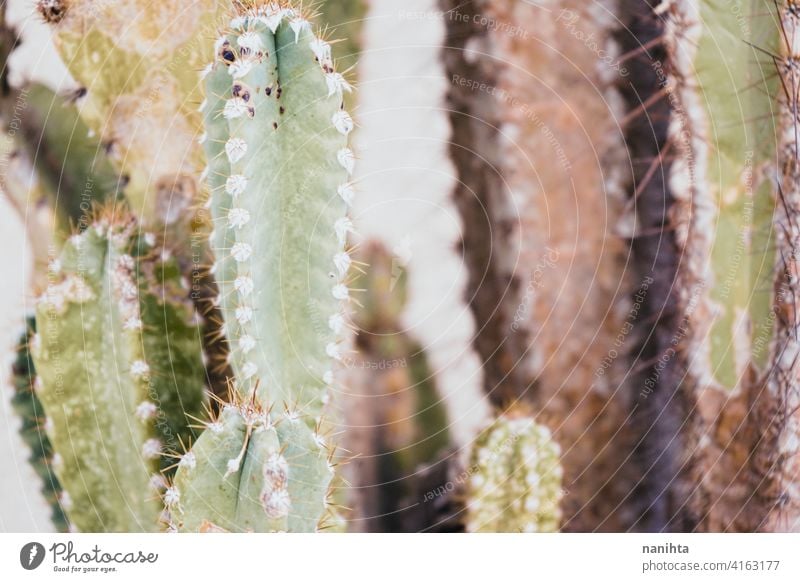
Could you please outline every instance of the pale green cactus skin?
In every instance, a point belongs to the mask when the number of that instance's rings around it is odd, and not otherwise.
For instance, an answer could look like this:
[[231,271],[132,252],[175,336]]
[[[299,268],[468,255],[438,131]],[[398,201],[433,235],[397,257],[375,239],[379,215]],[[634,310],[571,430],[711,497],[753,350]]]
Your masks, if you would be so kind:
[[182,459],[172,487],[164,494],[174,528],[183,531],[314,531],[327,527],[326,520],[334,518],[331,506],[332,452],[319,433],[335,361],[343,357],[339,335],[345,328],[341,305],[349,296],[345,278],[351,261],[345,247],[350,224],[345,214],[352,191],[347,179],[354,161],[346,140],[354,124],[343,108],[343,93],[350,87],[333,69],[329,45],[315,37],[306,18],[286,4],[268,3],[261,7],[240,8],[215,46],[215,61],[207,70],[207,97],[204,104],[210,207],[215,228],[210,240],[216,257],[214,272],[220,285],[220,304],[232,357],[235,397]]
[[677,214],[676,232],[683,247],[688,271],[705,285],[699,288],[690,280],[683,302],[701,341],[693,347],[692,366],[701,384],[732,392],[747,380],[750,367],[764,372],[769,358],[769,344],[773,330],[772,279],[776,255],[771,227],[775,205],[770,167],[774,166],[776,137],[773,124],[762,121],[774,116],[774,95],[780,91],[778,77],[765,73],[769,59],[752,46],[776,54],[778,38],[772,4],[748,0],[736,0],[724,6],[709,1],[680,3],[685,13],[672,19],[667,40],[679,69],[673,82],[676,113],[670,132],[680,154],[672,166],[671,189],[683,211]]
[[326,509],[326,498],[333,474],[323,443],[319,442],[299,416],[282,418],[274,424],[268,411],[243,403],[225,406],[217,420],[210,424],[195,446],[182,457],[174,483],[165,495],[165,502],[170,510],[174,526],[181,531],[207,531],[212,528],[236,532],[315,532]]
[[52,464],[67,496],[61,502],[73,525],[80,531],[149,531],[155,529],[159,513],[158,494],[150,485],[150,478],[158,469],[159,444],[152,421],[140,422],[136,417],[137,406],[148,399],[148,372],[145,366],[140,330],[124,330],[126,318],[139,316],[122,312],[132,308],[124,294],[137,293],[125,276],[130,233],[100,233],[92,227],[85,234],[72,238],[63,251],[59,281],[52,284],[40,301],[36,313],[38,336],[33,349],[39,395],[49,419],[47,431],[59,459]]
[[[231,70],[249,60],[241,55],[237,40],[245,29],[232,33],[218,46],[217,60],[208,76],[207,149],[214,229],[212,242],[216,256],[215,272],[221,285],[221,304],[240,389],[245,394],[259,380],[259,398],[279,408],[298,408],[313,417],[320,413],[326,391],[325,373],[331,371],[331,359],[339,354],[336,329],[329,329],[329,319],[341,313],[341,301],[348,296],[343,281],[349,262],[344,239],[347,204],[337,193],[340,187],[349,190],[347,169],[338,161],[340,152],[347,152],[347,135],[352,123],[342,110],[341,87],[330,93],[322,67],[310,46],[317,39],[306,26],[296,33],[287,15],[273,34],[264,23],[247,21],[248,35],[265,53],[242,77],[232,77]],[[232,55],[236,61],[229,66],[223,60],[223,53]],[[336,128],[333,117],[341,115],[343,124]],[[252,317],[242,316],[241,309],[252,310]]]
[[[78,103],[83,119],[109,148],[118,172],[129,180],[125,190],[135,213],[147,222],[163,221],[165,205],[183,203],[176,198],[186,197],[188,202],[196,201],[200,193],[197,181],[202,165],[202,148],[196,143],[203,120],[196,109],[201,99],[202,87],[197,78],[205,54],[211,43],[217,11],[224,3],[216,0],[192,0],[190,10],[184,2],[152,2],[148,0],[46,0],[39,3],[41,15],[52,25],[55,44],[70,73],[86,90]],[[177,181],[185,189],[170,202],[170,192]]]
[[31,348],[38,376],[35,384],[47,416],[46,431],[55,451],[52,466],[65,492],[61,503],[74,529],[81,531],[153,531],[158,529],[161,510],[159,491],[166,484],[160,474],[162,454],[190,438],[188,414],[201,415],[204,403],[203,368],[197,336],[197,329],[190,303],[177,299],[187,293],[175,279],[178,270],[135,234],[136,223],[129,219],[98,218],[84,233],[70,237],[58,262],[51,265],[51,283],[37,304],[36,319],[38,334]]
[[479,435],[473,445],[466,494],[466,528],[472,532],[555,532],[559,530],[561,515],[559,506],[562,495],[562,469],[560,463],[560,450],[547,428],[536,423],[531,417],[502,415]]

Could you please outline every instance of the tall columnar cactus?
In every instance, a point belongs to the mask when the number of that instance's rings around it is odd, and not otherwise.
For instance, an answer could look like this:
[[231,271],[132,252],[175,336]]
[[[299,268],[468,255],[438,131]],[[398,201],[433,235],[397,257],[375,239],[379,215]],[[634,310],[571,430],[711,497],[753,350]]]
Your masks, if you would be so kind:
[[364,291],[360,304],[353,307],[352,320],[358,331],[356,343],[357,353],[346,361],[347,370],[342,372],[348,389],[333,401],[343,409],[348,428],[343,446],[353,458],[343,469],[352,488],[348,505],[354,507],[353,526],[359,531],[420,531],[434,523],[438,526],[450,516],[440,514],[433,516],[446,503],[418,503],[425,491],[414,491],[415,486],[436,490],[445,483],[419,485],[421,468],[429,464],[447,463],[440,458],[450,445],[447,414],[437,391],[436,380],[427,361],[426,353],[403,326],[402,317],[407,301],[407,273],[398,258],[373,241],[358,250],[357,260],[368,266],[353,284]]
[[558,532],[561,519],[560,509],[562,472],[559,446],[554,442],[548,429],[537,423],[529,416],[506,413],[498,418],[478,436],[473,445],[466,489],[466,525],[469,532]]
[[203,403],[203,372],[194,311],[166,250],[159,248],[151,234],[137,235],[135,220],[102,212],[87,230],[68,239],[60,258],[50,264],[50,284],[39,300],[36,312],[37,334],[31,343],[37,373],[36,388],[47,415],[46,431],[55,451],[51,464],[64,490],[60,501],[73,526],[81,531],[151,531],[157,529],[160,511],[159,490],[166,484],[160,473],[162,454],[191,438],[187,415],[201,415]]
[[800,251],[800,230],[797,225],[800,212],[800,83],[795,70],[800,56],[796,40],[800,29],[800,4],[795,0],[777,2],[776,9],[779,22],[776,58],[771,61],[778,78],[774,83],[778,88],[774,94],[778,104],[777,133],[777,173],[775,203],[777,207],[773,220],[775,231],[776,251],[766,256],[774,258],[772,296],[774,327],[767,369],[771,371],[765,385],[767,398],[763,398],[759,418],[761,427],[767,427],[765,438],[757,449],[754,474],[764,478],[758,491],[762,500],[766,501],[767,512],[757,527],[764,531],[800,532],[800,493],[796,486],[800,478],[800,398],[797,387],[800,376],[800,318],[797,299],[800,295],[800,267],[797,262]]
[[[463,223],[464,258],[469,276],[469,304],[478,325],[473,344],[481,359],[485,394],[497,408],[519,400],[531,402],[564,450],[564,468],[572,490],[564,506],[566,530],[624,529],[629,525],[619,510],[637,476],[625,466],[625,426],[631,400],[624,384],[631,363],[625,357],[635,342],[632,325],[641,321],[632,298],[642,283],[632,279],[626,266],[627,244],[619,234],[623,221],[629,167],[620,126],[624,116],[616,86],[628,74],[615,41],[617,0],[559,0],[547,11],[534,2],[509,2],[502,0],[440,0],[440,8],[455,17],[444,18],[447,34],[442,53],[449,83],[447,112],[453,129],[450,152],[459,175],[453,197]],[[597,495],[598,481],[604,493]]]
[[328,458],[332,453],[320,432],[322,414],[333,379],[333,366],[345,353],[340,338],[347,327],[341,306],[349,297],[346,276],[351,261],[345,243],[351,224],[345,214],[354,192],[348,181],[354,159],[346,141],[354,123],[343,107],[343,94],[351,88],[333,66],[330,45],[312,33],[310,23],[300,11],[283,2],[237,2],[231,21],[216,43],[213,63],[206,68],[205,137],[213,231],[211,244],[217,258],[213,268],[220,285],[219,300],[235,373],[232,383],[236,396],[181,461],[174,483],[165,496],[175,527],[186,532],[214,527],[234,531],[314,531],[326,517],[333,468]]
[[[676,153],[669,174],[669,192],[674,200],[669,215],[682,261],[678,271],[677,300],[682,320],[674,331],[673,342],[662,358],[686,369],[681,395],[692,413],[692,430],[685,433],[687,456],[680,462],[694,471],[687,479],[690,503],[681,494],[675,503],[689,508],[689,521],[705,531],[751,531],[764,522],[768,508],[786,495],[770,484],[793,455],[782,449],[778,435],[786,425],[786,409],[796,408],[785,397],[782,386],[794,373],[785,353],[793,353],[794,317],[786,305],[783,275],[793,264],[791,184],[795,184],[788,150],[796,123],[784,96],[794,96],[796,83],[780,64],[780,54],[793,44],[783,39],[775,18],[794,20],[793,2],[777,4],[740,0],[729,5],[678,0],[665,5],[665,43],[668,61],[653,65],[670,97],[669,144]],[[776,124],[761,121],[776,116]]]

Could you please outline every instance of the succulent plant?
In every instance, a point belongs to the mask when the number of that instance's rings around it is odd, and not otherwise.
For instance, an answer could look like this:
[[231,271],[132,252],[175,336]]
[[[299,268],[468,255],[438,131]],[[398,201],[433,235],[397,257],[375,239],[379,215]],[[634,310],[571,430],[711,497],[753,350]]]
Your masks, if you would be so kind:
[[[405,326],[405,271],[380,244],[353,235],[354,153],[348,144],[356,95],[345,76],[358,51],[364,0],[326,0],[318,6],[327,27],[348,37],[338,45],[312,30],[313,13],[287,0],[204,0],[167,4],[140,0],[38,0],[37,6],[78,89],[65,96],[31,83],[16,86],[0,71],[0,188],[25,220],[34,257],[35,315],[12,370],[15,407],[57,529],[77,531],[194,532],[439,531],[512,532],[597,531],[794,531],[800,529],[800,400],[797,395],[800,324],[797,314],[800,184],[797,58],[794,37],[800,29],[797,1],[623,0],[555,0],[547,11],[531,2],[438,0],[447,17],[440,64],[449,76],[444,112],[452,132],[453,208],[460,218],[467,299],[476,335],[458,353],[482,364],[480,383],[496,418],[480,431],[442,406],[458,392],[447,374],[432,374],[425,349]],[[0,11],[0,54],[6,60],[20,42]]]
[[29,348],[29,343],[34,334],[35,322],[34,318],[28,318],[26,331],[22,335],[18,344],[16,358],[12,368],[12,386],[14,390],[11,403],[14,410],[21,420],[20,433],[24,442],[30,449],[29,461],[42,482],[42,492],[51,509],[51,519],[57,531],[67,531],[68,524],[59,500],[61,488],[52,466],[52,445],[45,431],[45,418],[42,405],[33,388],[36,376]]
[[195,310],[166,251],[146,234],[139,236],[134,219],[109,212],[97,215],[88,229],[69,238],[59,258],[50,264],[50,284],[38,302],[36,313],[37,335],[30,341],[37,374],[34,386],[46,413],[45,429],[54,451],[51,465],[63,488],[60,502],[73,527],[81,531],[151,531],[157,528],[160,509],[158,493],[165,483],[160,471],[162,453],[191,438],[190,416],[202,414],[205,395]]
[[189,452],[191,462],[181,464],[167,499],[176,528],[195,532],[208,523],[229,531],[315,531],[328,516],[327,503],[332,475],[331,450],[321,433],[322,417],[337,360],[343,359],[342,333],[347,329],[342,306],[349,297],[347,275],[351,261],[345,242],[352,225],[345,214],[354,194],[349,178],[354,159],[346,141],[354,123],[343,107],[343,94],[352,88],[333,67],[330,45],[314,34],[305,15],[284,3],[241,3],[215,45],[214,62],[206,69],[205,136],[215,259],[213,269],[220,286],[219,300],[235,375],[231,382],[235,396]]
[[476,439],[471,452],[471,462],[466,471],[466,527],[469,532],[513,532],[535,533],[558,531],[561,521],[560,511],[562,470],[560,463],[560,448],[553,440],[549,429],[535,422],[534,417],[507,411],[492,422]]

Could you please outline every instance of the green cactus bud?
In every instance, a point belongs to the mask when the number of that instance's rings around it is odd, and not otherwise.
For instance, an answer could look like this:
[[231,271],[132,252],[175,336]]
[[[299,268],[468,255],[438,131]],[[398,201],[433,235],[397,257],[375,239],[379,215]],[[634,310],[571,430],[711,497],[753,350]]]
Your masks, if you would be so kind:
[[479,435],[473,446],[470,466],[468,470],[466,523],[468,531],[479,532],[554,532],[559,530],[562,471],[560,463],[560,447],[553,441],[548,429],[536,423],[531,417],[505,414]]

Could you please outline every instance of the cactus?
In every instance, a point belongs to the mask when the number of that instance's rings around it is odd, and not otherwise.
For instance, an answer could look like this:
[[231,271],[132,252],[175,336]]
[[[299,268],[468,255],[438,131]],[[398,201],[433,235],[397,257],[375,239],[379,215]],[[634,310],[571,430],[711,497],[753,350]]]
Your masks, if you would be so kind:
[[212,30],[218,4],[217,0],[194,0],[190,8],[178,3],[155,3],[148,0],[126,0],[111,2],[100,0],[40,0],[37,5],[42,18],[52,26],[56,46],[70,72],[82,86],[78,103],[81,116],[106,146],[119,174],[127,179],[125,192],[135,214],[150,223],[171,222],[182,216],[200,196],[198,178],[202,163],[202,151],[196,141],[202,118],[195,108],[200,101],[201,89],[196,76]]
[[590,3],[574,0],[560,0],[548,11],[533,2],[507,2],[500,0],[440,0],[447,32],[442,52],[448,82],[447,109],[453,130],[450,152],[459,176],[452,195],[463,224],[464,259],[469,276],[467,296],[477,325],[473,345],[481,359],[484,393],[497,409],[522,400],[535,408],[565,453],[564,466],[571,493],[564,506],[566,531],[586,531],[600,523],[613,532],[630,526],[619,510],[637,476],[627,465],[625,425],[632,397],[624,387],[630,362],[624,357],[633,344],[632,324],[638,322],[632,297],[639,286],[626,269],[627,242],[618,234],[619,225],[626,223],[624,195],[629,171],[619,126],[623,115],[616,87],[624,71],[623,61],[603,62],[591,46],[600,47],[610,60],[616,55],[615,0]]
[[536,423],[532,417],[508,411],[499,417],[476,438],[471,453],[471,463],[467,471],[466,500],[466,528],[472,532],[554,532],[559,530],[561,515],[560,510],[562,470],[559,460],[561,451],[546,427]]
[[[428,527],[433,520],[421,514],[431,506],[417,502],[422,493],[413,490],[417,474],[423,466],[436,462],[451,447],[447,415],[436,389],[436,383],[423,349],[402,326],[401,319],[407,300],[407,274],[397,258],[379,244],[371,242],[358,252],[358,262],[369,266],[355,280],[354,285],[364,291],[361,305],[353,307],[352,321],[358,331],[356,346],[358,353],[346,361],[345,382],[348,388],[345,394],[338,395],[334,402],[344,409],[348,427],[343,445],[353,459],[345,468],[346,478],[353,485],[350,503],[354,508],[353,525],[360,531],[419,531]],[[428,484],[432,489],[444,484]]]
[[[162,452],[191,438],[186,414],[201,415],[203,403],[202,365],[198,346],[191,350],[197,322],[166,251],[156,252],[156,242],[148,235],[136,236],[136,223],[130,218],[101,211],[85,232],[71,236],[58,260],[51,263],[51,283],[40,299],[36,309],[37,335],[31,344],[37,371],[36,387],[47,416],[46,430],[54,449],[53,468],[64,488],[61,503],[73,526],[82,531],[151,531],[157,528],[160,511],[157,492],[165,483],[159,472]],[[182,373],[179,379],[173,376],[176,370]]]
[[90,219],[93,206],[104,202],[107,196],[113,200],[116,196],[120,183],[100,142],[82,121],[71,98],[60,97],[44,86],[35,84],[24,88],[23,98],[25,105],[20,121],[21,133],[17,139],[18,147],[26,149],[51,203],[56,210],[60,237],[69,236],[72,225],[85,229]]
[[345,214],[354,190],[347,182],[354,158],[346,143],[354,122],[343,108],[342,97],[351,87],[333,68],[329,44],[313,34],[306,16],[282,2],[240,2],[236,7],[229,26],[216,42],[214,62],[207,68],[207,98],[204,104],[211,214],[215,229],[210,242],[217,258],[213,270],[220,284],[219,300],[232,356],[235,397],[182,460],[172,486],[165,496],[176,529],[195,532],[208,525],[232,531],[314,531],[326,519],[332,472],[327,445],[319,430],[335,361],[343,357],[339,337],[346,327],[340,303],[350,297],[345,278],[351,261],[345,246],[350,223]]
[[[796,137],[795,82],[784,66],[791,58],[793,30],[797,27],[794,1],[771,4],[741,0],[726,8],[710,2],[672,2],[665,14],[665,42],[668,58],[660,72],[661,82],[672,95],[668,141],[677,153],[669,174],[669,190],[674,200],[670,213],[679,253],[684,257],[677,274],[682,321],[675,327],[675,343],[687,357],[674,357],[686,377],[680,394],[690,415],[690,430],[681,435],[686,453],[679,463],[690,470],[676,480],[689,500],[686,518],[695,528],[707,531],[751,531],[767,527],[770,531],[800,528],[800,500],[784,485],[796,478],[797,452],[785,438],[798,432],[788,379],[793,377],[796,327],[793,303],[794,243],[793,229]],[[775,115],[775,124],[760,121]],[[735,13],[746,16],[746,27]],[[719,74],[724,69],[737,75]]]
[[27,329],[20,339],[17,350],[17,356],[12,368],[12,385],[14,392],[11,402],[13,408],[22,421],[20,431],[23,441],[30,449],[31,453],[29,460],[32,466],[42,481],[42,492],[51,509],[51,519],[57,531],[66,531],[68,526],[64,512],[58,500],[62,490],[52,467],[52,445],[45,431],[45,418],[42,405],[34,391],[35,371],[29,348],[29,341],[33,337],[35,321],[32,317],[27,320]]

